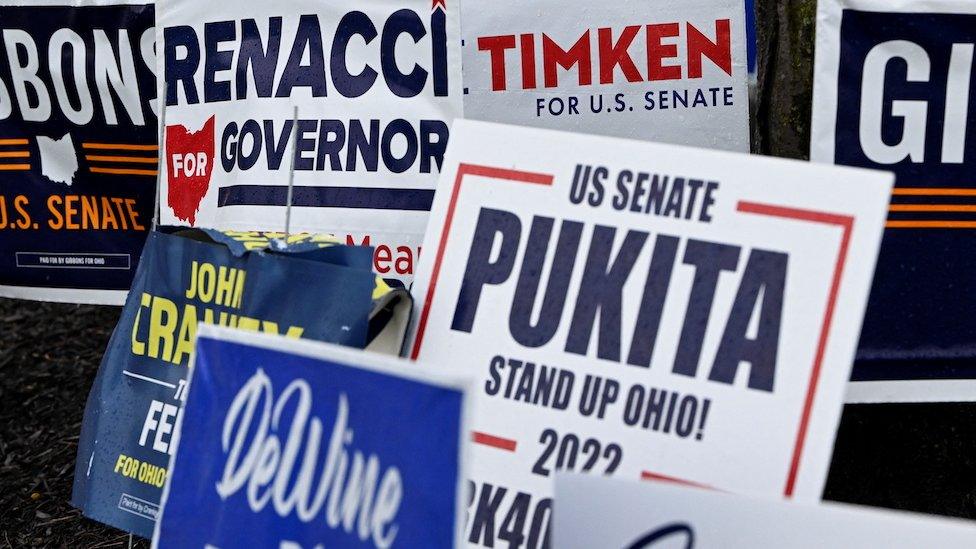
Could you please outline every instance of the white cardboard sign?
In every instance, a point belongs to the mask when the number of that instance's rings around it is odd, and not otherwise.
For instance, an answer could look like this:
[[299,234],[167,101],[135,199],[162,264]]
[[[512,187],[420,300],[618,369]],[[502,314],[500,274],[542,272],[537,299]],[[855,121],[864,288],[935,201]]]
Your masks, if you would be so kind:
[[494,0],[488,9],[480,2],[463,2],[462,9],[464,104],[466,117],[489,121],[747,152],[749,148],[749,108],[746,44],[745,6],[742,0],[694,0],[679,2],[649,2],[642,0],[624,0],[596,5],[581,0],[538,0],[529,4],[516,0]]
[[[159,94],[165,107],[160,202],[161,223],[241,230],[286,230],[286,205],[291,197],[290,231],[333,233],[351,243],[376,245],[375,268],[381,276],[411,278],[452,121],[462,113],[458,3],[447,0],[389,0],[361,3],[325,3],[303,0],[285,3],[250,0],[217,3],[186,0],[163,0],[157,4]],[[294,189],[288,189],[289,172],[294,169]]]
[[555,470],[588,471],[630,479],[665,478],[727,490],[814,500],[820,498],[882,228],[892,177],[885,173],[472,121],[456,121],[414,289],[419,301],[411,357],[424,364],[453,367],[476,377],[472,505],[467,540],[483,544],[497,537],[507,513],[521,506],[527,517],[521,529],[527,539],[543,539]]
[[903,512],[885,511],[841,504],[806,505],[752,498],[655,482],[647,483],[627,482],[576,475],[558,475],[556,483],[555,546],[564,549],[614,548],[649,549],[653,547],[751,549],[759,547],[789,547],[793,549],[818,549],[826,547],[847,547],[901,549],[931,547],[964,549],[976,545],[976,527],[972,523]]

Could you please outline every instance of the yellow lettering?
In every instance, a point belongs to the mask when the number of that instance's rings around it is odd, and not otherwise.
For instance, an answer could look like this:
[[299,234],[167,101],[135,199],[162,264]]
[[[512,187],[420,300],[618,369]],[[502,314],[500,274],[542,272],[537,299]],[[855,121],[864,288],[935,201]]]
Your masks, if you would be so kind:
[[175,351],[171,361],[176,364],[181,366],[184,356],[188,356],[193,352],[196,333],[197,319],[195,306],[191,304],[185,304],[184,311],[181,321],[180,328]]
[[151,296],[144,292],[140,298],[140,306],[137,310],[137,313],[132,327],[131,336],[131,346],[133,355],[141,356],[145,354],[145,343],[138,340],[139,323],[141,315],[141,309],[150,307],[151,301]]
[[[149,356],[153,358],[160,358],[166,361],[170,361],[174,344],[174,333],[178,318],[177,308],[173,301],[154,295],[151,310],[149,337]],[[160,354],[160,345],[162,341],[162,354]]]
[[212,301],[214,293],[216,273],[214,265],[209,263],[203,263],[199,268],[199,273],[198,290],[199,300],[204,303],[208,303]]
[[232,306],[234,286],[238,269],[231,268],[229,269],[225,266],[220,266],[218,270],[217,279],[216,298],[215,296],[216,304],[228,306]]
[[200,280],[197,282],[198,286],[197,293],[200,297],[200,301],[204,303],[209,303],[213,300],[214,284],[214,280],[217,276],[217,273],[212,263],[205,263],[200,266]]
[[246,271],[241,270],[237,278],[237,282],[234,294],[235,296],[232,307],[237,308],[241,308],[244,288],[244,284],[246,275]]
[[196,280],[197,282],[198,265],[197,261],[191,261],[190,285],[184,294],[187,299],[192,299],[196,296],[197,288]]
[[253,331],[259,331],[260,321],[257,319],[242,316],[238,318],[237,327],[242,330]]

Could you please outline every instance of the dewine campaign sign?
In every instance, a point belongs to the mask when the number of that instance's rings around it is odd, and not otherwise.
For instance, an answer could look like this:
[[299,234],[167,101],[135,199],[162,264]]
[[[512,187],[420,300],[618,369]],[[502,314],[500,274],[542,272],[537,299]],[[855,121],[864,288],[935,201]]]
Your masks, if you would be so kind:
[[686,0],[679,2],[624,0],[594,3],[587,0],[494,0],[488,4],[469,0],[462,3],[464,106],[466,118],[746,152],[750,149],[746,9],[743,0]]
[[412,367],[398,359],[321,344],[204,326],[198,338],[187,401],[180,420],[178,448],[174,456],[153,547],[207,547],[215,549],[238,547],[311,548],[315,547],[450,548],[460,536],[462,460],[466,382]]
[[[159,58],[159,93],[164,105],[165,134],[160,197],[162,223],[242,230],[284,230],[288,197],[292,200],[290,230],[337,234],[349,243],[375,246],[375,271],[386,277],[411,280],[453,118],[461,115],[459,6],[451,0],[402,0],[342,2],[242,0],[230,2],[202,2],[195,0],[162,0],[157,3]],[[288,179],[294,169],[294,190],[289,194]]]
[[315,339],[361,348],[365,345],[374,279],[369,267],[372,251],[367,248],[329,245],[320,249],[311,238],[296,244],[293,252],[270,253],[259,249],[245,253],[238,234],[227,247],[197,234],[186,236],[154,232],[149,236],[134,283],[89,395],[79,443],[72,500],[88,517],[148,538],[152,533],[173,444],[174,429],[186,394],[187,367],[193,351],[198,324],[214,324],[299,338]]
[[157,108],[155,83],[154,12],[152,2],[105,0],[1,0],[0,5],[0,184],[0,296],[79,303],[122,304],[132,281],[153,214],[156,186],[157,150]]
[[753,549],[767,547],[799,549],[858,548],[915,549],[919,548],[964,549],[976,545],[976,526],[966,521],[832,503],[808,505],[752,498],[662,483],[636,483],[561,473],[556,479],[555,546],[561,549],[590,549],[596,547],[611,549],[702,548]]
[[976,149],[973,145],[976,96],[972,84],[976,30],[976,3],[964,0],[826,0],[819,3],[811,158],[816,161],[894,171],[896,178],[874,284],[867,309],[849,399],[855,401],[922,400],[976,400],[976,294],[971,290],[976,261],[971,251],[976,228]]
[[420,304],[411,356],[422,364],[447,367],[476,376],[475,413],[467,541],[479,546],[517,539],[534,548],[549,539],[553,472],[563,469],[635,479],[669,478],[723,490],[819,500],[822,489],[881,234],[891,181],[890,174],[633,141],[459,120],[454,126],[415,288]]

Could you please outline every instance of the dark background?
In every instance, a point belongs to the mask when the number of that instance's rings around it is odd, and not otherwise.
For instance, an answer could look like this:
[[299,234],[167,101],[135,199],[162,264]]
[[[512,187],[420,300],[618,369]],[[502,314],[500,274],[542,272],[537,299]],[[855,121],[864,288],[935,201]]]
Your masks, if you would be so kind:
[[[0,299],[0,547],[42,546],[107,548],[129,546],[128,535],[83,518],[68,504],[79,430],[85,400],[102,354],[119,315],[119,308],[34,303]],[[826,499],[976,519],[976,404],[939,404],[845,405],[825,494]],[[757,1],[759,82],[754,108],[753,147],[756,153],[806,159],[808,152],[815,11],[815,0]],[[135,546],[147,546],[146,541],[136,540]]]
[[[845,406],[824,497],[831,500],[971,518],[976,518],[976,403],[946,403],[942,404],[862,404]],[[809,148],[816,0],[758,0],[756,4],[759,76],[757,99],[753,104],[753,151],[761,154],[807,159]]]

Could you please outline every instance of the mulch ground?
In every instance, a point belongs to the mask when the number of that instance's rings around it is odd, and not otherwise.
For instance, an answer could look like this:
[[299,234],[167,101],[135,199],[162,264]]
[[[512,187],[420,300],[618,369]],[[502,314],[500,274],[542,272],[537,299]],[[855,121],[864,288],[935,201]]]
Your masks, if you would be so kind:
[[[110,335],[119,317],[121,308],[38,303],[0,299],[0,547],[49,547],[126,548],[130,543],[128,534],[85,518],[69,504],[79,432],[86,398]],[[133,547],[148,547],[147,541],[134,538]]]

